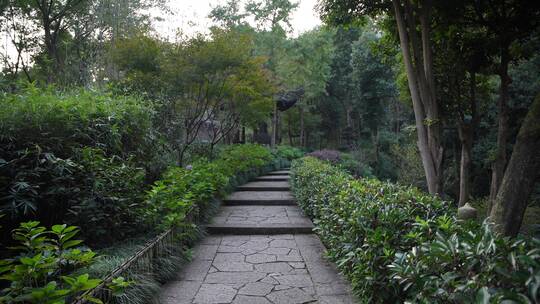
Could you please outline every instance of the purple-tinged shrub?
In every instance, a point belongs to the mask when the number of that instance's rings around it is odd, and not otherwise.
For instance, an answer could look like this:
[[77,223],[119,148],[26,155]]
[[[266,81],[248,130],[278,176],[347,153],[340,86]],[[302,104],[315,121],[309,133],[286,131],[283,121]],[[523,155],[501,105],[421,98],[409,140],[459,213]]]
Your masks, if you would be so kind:
[[311,156],[317,158],[321,160],[328,161],[335,164],[339,162],[341,158],[340,156],[340,152],[336,150],[322,149],[324,150],[319,150],[312,152],[306,155]]

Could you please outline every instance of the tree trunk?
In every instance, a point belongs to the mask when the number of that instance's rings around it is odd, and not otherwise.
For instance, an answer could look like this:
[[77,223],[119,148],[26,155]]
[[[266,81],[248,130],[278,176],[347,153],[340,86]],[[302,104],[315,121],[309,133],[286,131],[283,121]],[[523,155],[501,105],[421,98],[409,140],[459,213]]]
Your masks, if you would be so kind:
[[[405,0],[403,7],[400,0],[392,0],[393,4],[404,62],[415,115],[416,130],[418,137],[418,145],[426,178],[428,189],[431,194],[439,195],[442,191],[442,160],[443,150],[440,142],[441,132],[438,106],[435,96],[435,89],[432,83],[433,76],[432,69],[431,46],[428,21],[430,7],[426,6],[414,13],[410,0]],[[416,14],[420,16],[422,38],[418,38],[417,26],[415,19]]]
[[304,119],[304,115],[303,108],[301,107],[299,107],[300,125],[300,144],[303,148],[305,145],[305,132]]
[[473,129],[471,125],[464,122],[460,122],[458,128],[459,135],[461,147],[460,172],[460,182],[459,186],[460,190],[459,195],[459,207],[463,206],[469,200],[470,196],[471,181],[472,155]]
[[498,193],[493,203],[492,209],[490,213],[490,218],[494,222],[496,231],[508,236],[516,236],[520,229],[531,191],[532,192],[535,183],[540,176],[540,145],[540,95],[537,95],[520,129],[512,155]]
[[488,213],[489,213],[496,197],[504,175],[505,168],[507,161],[507,157],[508,125],[508,106],[507,104],[509,96],[509,86],[511,81],[508,73],[509,57],[508,50],[507,48],[502,52],[501,59],[501,65],[499,74],[500,80],[500,94],[498,102],[498,123],[497,146],[497,150],[496,157],[492,165],[492,174],[488,207]]
[[292,128],[291,124],[291,120],[289,117],[288,122],[288,131],[289,145],[292,146],[293,146]]
[[277,104],[274,100],[273,116],[272,117],[272,125],[271,144],[270,142],[271,148],[273,148],[276,146],[277,134],[277,115],[278,110],[277,108]]
[[472,155],[472,150],[474,142],[474,132],[478,126],[479,120],[476,108],[476,76],[475,72],[470,72],[470,99],[471,121],[467,123],[462,116],[458,121],[458,129],[461,147],[460,174],[460,182],[459,205],[461,207],[470,199],[471,185]]
[[348,104],[347,103],[346,110],[346,119],[347,127],[351,129],[351,131],[353,127],[352,124],[352,105]]

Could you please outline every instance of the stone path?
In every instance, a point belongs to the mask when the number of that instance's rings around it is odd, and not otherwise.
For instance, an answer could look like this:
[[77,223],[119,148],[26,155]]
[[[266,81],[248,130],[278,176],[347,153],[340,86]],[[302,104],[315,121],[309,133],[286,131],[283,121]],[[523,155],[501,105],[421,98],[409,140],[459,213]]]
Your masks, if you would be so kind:
[[322,303],[328,304],[355,303],[351,294],[349,285],[337,271],[334,266],[323,258],[324,247],[316,235],[311,232],[313,226],[311,222],[294,203],[294,199],[288,189],[287,177],[288,171],[277,171],[244,186],[257,184],[256,191],[239,186],[241,190],[230,195],[225,201],[225,205],[207,228],[211,235],[207,237],[194,249],[192,262],[184,268],[175,281],[169,282],[164,288],[160,296],[160,302],[170,304],[218,303],[251,304]]

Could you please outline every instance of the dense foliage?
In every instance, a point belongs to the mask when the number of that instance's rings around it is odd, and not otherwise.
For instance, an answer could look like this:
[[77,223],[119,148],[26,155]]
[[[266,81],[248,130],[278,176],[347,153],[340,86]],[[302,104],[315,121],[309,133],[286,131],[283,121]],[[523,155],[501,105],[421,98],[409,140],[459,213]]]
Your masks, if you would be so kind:
[[273,156],[269,149],[258,145],[246,144],[244,145],[231,145],[222,150],[219,156],[213,161],[202,159],[185,168],[179,167],[172,167],[164,173],[163,177],[154,184],[148,195],[146,214],[151,222],[166,227],[182,225],[186,222],[190,225],[193,220],[198,221],[207,214],[213,200],[221,198],[229,190],[255,176],[272,168],[279,168],[281,164],[280,159]]
[[537,277],[540,271],[540,258],[537,241],[512,241],[493,234],[487,225],[481,228],[475,223],[457,224],[454,212],[448,203],[415,189],[373,179],[355,179],[343,170],[328,163],[310,157],[293,162],[291,180],[294,192],[303,210],[313,218],[317,232],[327,247],[329,256],[350,279],[355,291],[364,303],[384,303],[408,300],[430,303],[470,303],[478,299],[515,299],[521,303],[538,301],[538,288]]
[[145,179],[152,175],[146,172],[160,171],[158,158],[164,153],[152,125],[152,111],[150,105],[134,98],[125,98],[87,91],[57,92],[52,89],[44,90],[30,86],[23,93],[2,95],[0,106],[3,110],[0,114],[0,191],[1,212],[7,215],[4,219],[4,228],[10,230],[26,219],[40,220],[45,226],[63,222],[81,227],[83,236],[92,243],[99,242],[104,243],[123,238],[131,232],[143,227],[137,227],[138,211],[144,195]]
[[[95,253],[88,249],[80,248],[82,241],[73,238],[80,232],[76,227],[64,225],[53,225],[49,231],[37,221],[23,223],[13,231],[13,238],[19,243],[13,250],[17,250],[17,257],[0,261],[0,280],[4,280],[9,283],[0,293],[0,302],[5,303],[63,303],[68,299],[73,300],[75,296],[100,284],[102,280],[90,278],[88,274],[75,274],[77,270],[88,266],[94,261]],[[86,300],[97,300],[87,296]]]

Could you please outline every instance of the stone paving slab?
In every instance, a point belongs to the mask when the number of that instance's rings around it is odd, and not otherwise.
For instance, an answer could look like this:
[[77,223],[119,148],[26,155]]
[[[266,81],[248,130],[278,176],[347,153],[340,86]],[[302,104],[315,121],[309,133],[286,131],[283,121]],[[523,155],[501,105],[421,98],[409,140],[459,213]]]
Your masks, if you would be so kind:
[[310,219],[306,217],[298,206],[223,206],[207,227],[210,234],[247,234],[284,233],[288,231],[291,233],[312,233],[313,224]]
[[281,235],[223,235],[209,236],[194,249],[194,261],[180,273],[177,279],[165,285],[160,296],[161,302],[166,304],[223,303],[269,304],[322,303],[335,304],[342,303],[351,304],[356,302],[351,295],[350,286],[337,271],[334,266],[323,258],[324,247],[315,235],[300,235],[285,234]]
[[279,170],[281,171],[277,171],[269,172],[268,175],[289,175],[290,173],[290,171],[288,170]]
[[261,176],[254,179],[257,181],[287,181],[291,178],[290,177],[289,175],[264,175],[266,176]]
[[290,190],[289,182],[287,181],[252,181],[254,182],[249,182],[241,186],[237,187],[238,192],[239,191],[286,191]]
[[228,196],[224,201],[224,205],[296,205],[294,198],[290,191],[237,191]]

